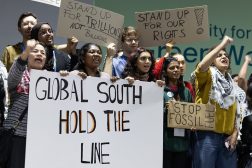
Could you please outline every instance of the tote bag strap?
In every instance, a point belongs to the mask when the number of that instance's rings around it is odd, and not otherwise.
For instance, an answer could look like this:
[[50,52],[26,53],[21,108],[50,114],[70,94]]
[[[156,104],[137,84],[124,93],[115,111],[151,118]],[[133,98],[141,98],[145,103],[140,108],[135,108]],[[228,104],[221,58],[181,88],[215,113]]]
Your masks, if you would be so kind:
[[23,119],[28,110],[28,106],[26,106],[26,107],[23,111],[18,120],[15,126],[12,127],[14,130],[18,127],[20,123]]

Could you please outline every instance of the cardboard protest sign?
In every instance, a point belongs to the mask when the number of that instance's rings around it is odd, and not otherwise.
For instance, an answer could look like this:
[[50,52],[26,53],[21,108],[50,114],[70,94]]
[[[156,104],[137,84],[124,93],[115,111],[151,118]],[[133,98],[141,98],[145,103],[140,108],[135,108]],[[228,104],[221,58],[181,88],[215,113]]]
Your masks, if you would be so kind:
[[167,43],[167,41],[172,40],[176,42],[176,44],[192,42],[209,39],[208,20],[208,9],[206,5],[202,6],[190,7],[184,8],[172,9],[160,10],[156,11],[138,12],[135,13],[136,21],[136,25],[138,30],[140,34],[140,42],[141,42],[140,46],[149,47],[157,46],[159,45],[163,45]]
[[[142,167],[143,164],[148,168],[162,168],[163,121],[163,101],[163,88],[159,87],[153,82],[145,82],[135,81],[134,85],[129,85],[126,80],[119,80],[112,84],[109,79],[105,79],[94,77],[88,77],[84,80],[77,76],[70,75],[66,77],[61,77],[58,73],[45,71],[31,70],[31,76],[29,104],[27,136],[26,153],[26,168],[43,168],[47,167],[64,168],[74,167],[75,168],[81,168],[85,167],[92,168],[115,168]],[[148,164],[145,163],[148,159]]]
[[87,4],[76,1],[70,0],[62,0],[59,12],[58,22],[57,27],[57,32],[56,30],[57,35],[65,37],[70,37],[74,35],[76,37],[81,41],[90,42],[95,43],[99,45],[106,46],[110,43],[117,43],[120,38],[121,33],[124,22],[124,16],[118,14],[111,11]]
[[34,1],[46,4],[56,6],[56,7],[60,7],[61,1],[62,0],[32,0],[30,1]]
[[215,128],[215,106],[208,104],[199,104],[183,102],[175,101],[170,101],[168,107],[167,105],[168,112],[167,116],[165,116],[168,120],[168,127],[179,128],[184,128],[188,129],[195,128],[198,130],[214,130]]

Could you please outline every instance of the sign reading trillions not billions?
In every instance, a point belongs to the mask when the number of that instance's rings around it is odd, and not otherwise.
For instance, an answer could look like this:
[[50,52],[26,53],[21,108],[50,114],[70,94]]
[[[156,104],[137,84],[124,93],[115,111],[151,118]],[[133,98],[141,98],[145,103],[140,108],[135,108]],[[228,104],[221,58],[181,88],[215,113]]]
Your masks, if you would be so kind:
[[172,9],[160,10],[156,11],[138,12],[135,13],[136,21],[137,28],[140,34],[140,38],[141,46],[147,47],[151,47],[166,44],[170,40],[174,40],[177,44],[182,43],[194,42],[201,40],[205,40],[209,39],[208,16],[208,10],[206,5],[202,6],[190,7],[184,8]]
[[81,41],[95,43],[99,45],[106,46],[112,42],[117,44],[120,37],[124,22],[124,16],[105,9],[100,8],[95,6],[71,0],[62,0],[60,8],[59,13],[57,28],[57,35],[65,37],[70,37],[74,35],[76,37]]
[[26,157],[26,168],[71,168],[117,168],[142,167],[143,164],[147,168],[162,168],[163,121],[163,102],[163,88],[158,86],[153,82],[145,82],[135,81],[134,85],[129,85],[126,80],[119,80],[112,84],[109,79],[105,79],[94,77],[88,77],[84,80],[76,75],[70,75],[66,77],[61,77],[59,73],[43,71],[32,70],[31,75],[27,134]]

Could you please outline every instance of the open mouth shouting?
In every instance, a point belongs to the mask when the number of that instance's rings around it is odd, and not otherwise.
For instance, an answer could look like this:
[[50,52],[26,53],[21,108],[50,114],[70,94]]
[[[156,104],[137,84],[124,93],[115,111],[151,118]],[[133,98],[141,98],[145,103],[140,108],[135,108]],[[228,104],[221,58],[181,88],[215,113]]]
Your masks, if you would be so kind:
[[227,64],[228,66],[229,62],[227,58],[223,58],[222,60],[221,58],[221,63],[223,64]]
[[34,62],[38,64],[39,64],[43,63],[43,59],[38,57],[34,59]]
[[93,64],[98,65],[99,67],[100,63],[100,57],[98,56],[93,56]]

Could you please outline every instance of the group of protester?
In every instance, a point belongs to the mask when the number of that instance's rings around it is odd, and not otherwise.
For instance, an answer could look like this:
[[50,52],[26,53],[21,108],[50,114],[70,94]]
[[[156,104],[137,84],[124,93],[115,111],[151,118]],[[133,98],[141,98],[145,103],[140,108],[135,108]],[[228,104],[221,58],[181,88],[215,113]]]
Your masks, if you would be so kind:
[[[15,45],[6,47],[1,57],[2,63],[0,65],[2,69],[1,77],[3,84],[0,89],[3,90],[3,94],[1,103],[0,125],[9,128],[14,126],[23,112],[24,117],[16,129],[11,154],[7,168],[23,168],[25,160],[25,152],[27,121],[27,111],[29,93],[30,69],[45,70],[54,72],[58,72],[63,76],[70,74],[78,75],[84,79],[88,76],[99,77],[109,79],[113,82],[120,78],[128,80],[129,84],[134,84],[135,80],[150,82],[156,82],[158,86],[164,88],[164,96],[163,146],[163,168],[186,168],[190,167],[197,168],[230,168],[252,166],[251,160],[252,146],[252,74],[247,81],[246,76],[248,66],[251,61],[250,55],[245,57],[245,61],[239,73],[234,81],[229,73],[230,67],[230,57],[225,48],[234,40],[226,35],[219,44],[209,50],[209,51],[199,63],[191,76],[191,83],[184,80],[184,73],[186,70],[186,64],[184,56],[179,53],[171,54],[172,47],[174,45],[172,41],[166,44],[166,55],[156,60],[152,51],[139,46],[139,35],[136,29],[130,26],[124,28],[121,37],[120,45],[112,44],[108,45],[103,71],[100,69],[102,61],[102,51],[99,45],[92,43],[87,43],[77,50],[78,39],[72,37],[68,39],[67,44],[55,45],[53,30],[49,23],[45,22],[38,22],[37,17],[33,13],[27,12],[21,14],[18,20],[18,30],[23,37],[22,41]],[[167,105],[171,101],[192,102],[200,104],[212,104],[216,107],[215,126],[215,131],[200,131],[193,128],[189,130],[167,127]],[[236,149],[237,143],[239,139],[241,151],[238,158]]]

